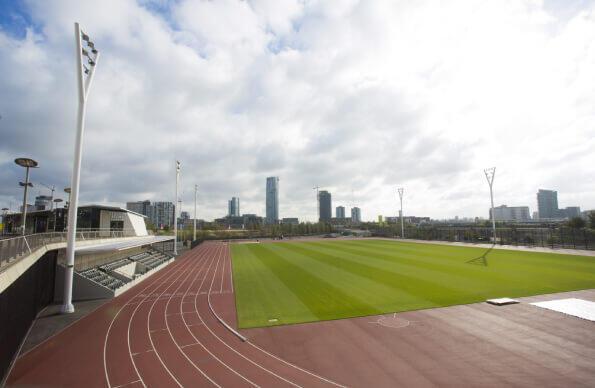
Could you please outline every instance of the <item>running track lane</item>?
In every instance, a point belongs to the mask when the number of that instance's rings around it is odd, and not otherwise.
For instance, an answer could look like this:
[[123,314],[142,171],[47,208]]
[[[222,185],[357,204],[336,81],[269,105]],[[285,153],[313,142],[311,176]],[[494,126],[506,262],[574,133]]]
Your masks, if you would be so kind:
[[213,311],[234,328],[236,317],[230,251],[227,243],[212,242],[203,244],[179,257],[176,261],[150,278],[109,302],[19,358],[8,380],[8,385],[42,385],[116,387],[261,386],[283,387],[342,386],[337,383],[285,361],[249,342],[243,342],[218,321]]

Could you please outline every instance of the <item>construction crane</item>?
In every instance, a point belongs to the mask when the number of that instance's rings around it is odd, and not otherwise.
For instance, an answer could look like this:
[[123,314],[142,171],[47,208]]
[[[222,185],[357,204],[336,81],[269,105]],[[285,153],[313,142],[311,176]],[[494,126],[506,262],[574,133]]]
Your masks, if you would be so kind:
[[51,190],[51,209],[49,210],[53,210],[54,198],[55,185],[54,187],[53,185],[51,186],[47,185],[41,182],[39,182],[39,184]]

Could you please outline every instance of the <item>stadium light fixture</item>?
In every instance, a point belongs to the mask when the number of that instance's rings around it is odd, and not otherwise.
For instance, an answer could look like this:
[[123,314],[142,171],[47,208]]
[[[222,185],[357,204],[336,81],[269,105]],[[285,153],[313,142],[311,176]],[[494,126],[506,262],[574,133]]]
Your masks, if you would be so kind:
[[177,255],[177,237],[178,239],[177,224],[178,202],[178,186],[180,171],[180,162],[176,160],[176,174],[175,187],[174,210],[174,237],[175,235],[174,244],[174,255]]
[[496,244],[496,233],[495,216],[494,209],[493,188],[493,184],[495,176],[496,167],[491,167],[493,168],[488,168],[484,170],[485,175],[489,186],[490,191],[491,207],[491,217],[492,221],[493,239],[493,244]]
[[[88,34],[84,33],[80,27],[79,23],[75,23],[76,73],[78,96],[77,130],[76,134],[73,167],[71,181],[71,193],[69,201],[65,277],[63,303],[61,310],[62,313],[70,313],[74,312],[74,307],[72,303],[72,292],[75,246],[75,239],[76,233],[80,176],[86,105],[88,98],[90,88],[97,65],[100,53],[95,47]],[[83,42],[85,42],[86,47],[83,47]]]
[[193,241],[197,240],[196,239],[196,234],[197,206],[197,195],[198,185],[195,184],[194,190],[195,188],[194,203],[194,211],[193,230]]
[[25,235],[26,220],[27,210],[27,198],[28,188],[33,186],[31,182],[29,182],[29,172],[30,168],[37,168],[38,164],[35,160],[28,158],[15,158],[15,163],[20,166],[26,168],[25,182],[19,182],[20,186],[24,187],[23,202],[22,216],[21,225],[22,231],[22,235]]
[[400,200],[400,211],[401,231],[401,237],[403,240],[404,236],[404,229],[403,210],[403,202],[404,188],[398,188],[398,193]]
[[322,221],[321,220],[320,209],[320,204],[319,191],[320,187],[318,185],[314,187],[313,190],[316,190],[317,205],[318,217],[318,222]]

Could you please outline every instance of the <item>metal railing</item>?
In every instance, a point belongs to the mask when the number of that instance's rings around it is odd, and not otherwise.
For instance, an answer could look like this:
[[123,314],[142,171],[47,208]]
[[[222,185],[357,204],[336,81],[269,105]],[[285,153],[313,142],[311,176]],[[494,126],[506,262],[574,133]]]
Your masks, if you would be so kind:
[[[58,243],[63,243],[67,241],[67,231],[61,232],[51,232],[34,234],[9,238],[0,240],[0,268],[26,256],[38,249],[49,244]],[[84,241],[111,238],[133,237],[137,235],[134,230],[86,229],[78,229],[76,233],[76,241]]]

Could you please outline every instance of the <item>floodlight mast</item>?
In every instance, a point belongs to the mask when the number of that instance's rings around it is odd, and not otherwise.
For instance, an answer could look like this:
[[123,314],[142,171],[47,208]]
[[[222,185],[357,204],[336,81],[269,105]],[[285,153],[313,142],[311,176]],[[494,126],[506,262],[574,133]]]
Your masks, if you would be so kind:
[[496,240],[497,236],[496,233],[495,216],[494,207],[493,188],[493,184],[495,176],[496,167],[492,167],[484,170],[485,175],[490,189],[491,209],[492,228],[493,232],[493,244],[496,244]]
[[193,230],[193,241],[197,240],[196,239],[196,234],[197,206],[197,195],[198,185],[195,184],[194,206],[194,211]]
[[404,229],[403,210],[403,202],[404,188],[398,188],[398,193],[400,200],[400,211],[401,231],[401,238],[404,239]]
[[[79,23],[75,23],[76,71],[78,98],[77,129],[75,141],[74,158],[72,175],[71,180],[71,193],[68,211],[67,243],[66,256],[66,265],[64,283],[64,291],[63,304],[61,309],[62,313],[70,313],[74,312],[74,307],[72,303],[72,292],[75,246],[76,229],[77,225],[78,200],[80,181],[80,176],[86,107],[90,87],[92,82],[99,57],[99,53],[89,36],[82,31]],[[87,58],[89,68],[83,63],[83,55]],[[83,39],[86,43],[87,49],[82,47]]]
[[316,190],[317,204],[318,218],[318,222],[322,221],[321,220],[320,213],[320,204],[319,191],[320,187],[318,185],[314,187],[313,190]]
[[174,209],[174,237],[175,235],[174,244],[174,255],[177,255],[177,228],[178,194],[178,186],[180,170],[180,162],[176,160],[176,173],[175,188]]

